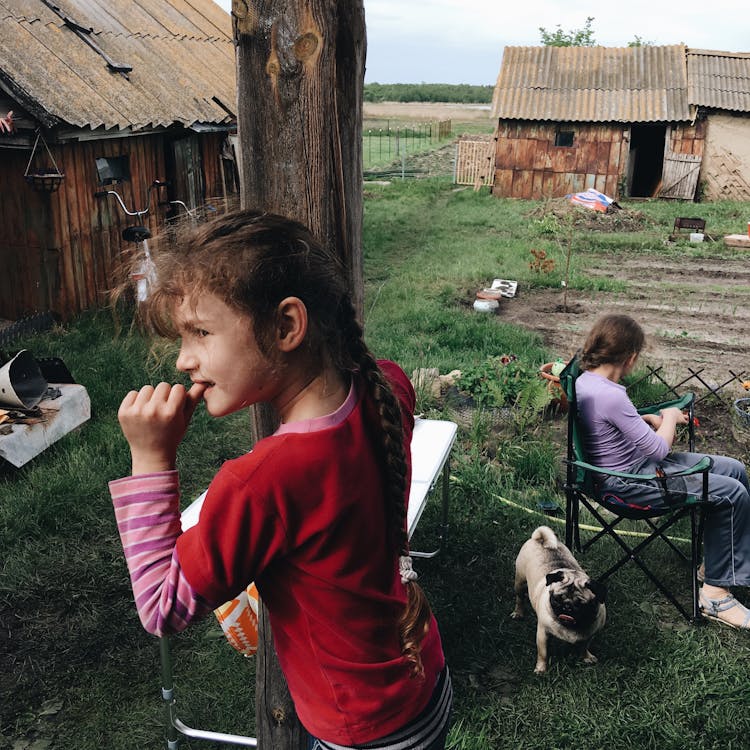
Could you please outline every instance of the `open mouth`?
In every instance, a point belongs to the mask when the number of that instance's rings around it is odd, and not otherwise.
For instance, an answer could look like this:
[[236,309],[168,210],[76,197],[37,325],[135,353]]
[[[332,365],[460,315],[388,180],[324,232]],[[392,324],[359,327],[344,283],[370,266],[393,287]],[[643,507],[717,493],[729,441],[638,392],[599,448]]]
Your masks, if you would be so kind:
[[564,624],[569,625],[576,625],[576,620],[572,615],[562,613],[558,615],[558,619]]

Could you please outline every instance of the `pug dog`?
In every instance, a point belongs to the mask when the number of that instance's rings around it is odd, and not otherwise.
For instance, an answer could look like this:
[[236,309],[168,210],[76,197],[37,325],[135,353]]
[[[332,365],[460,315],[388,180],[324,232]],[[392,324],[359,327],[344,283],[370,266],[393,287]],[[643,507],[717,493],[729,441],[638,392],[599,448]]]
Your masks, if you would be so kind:
[[570,552],[549,527],[539,526],[522,546],[516,559],[515,572],[515,608],[511,616],[515,619],[524,617],[526,592],[537,617],[537,658],[534,672],[539,675],[546,671],[548,664],[548,639],[552,636],[578,647],[585,663],[592,664],[598,660],[589,650],[589,644],[594,634],[603,627],[606,617],[606,589],[602,584],[589,578]]

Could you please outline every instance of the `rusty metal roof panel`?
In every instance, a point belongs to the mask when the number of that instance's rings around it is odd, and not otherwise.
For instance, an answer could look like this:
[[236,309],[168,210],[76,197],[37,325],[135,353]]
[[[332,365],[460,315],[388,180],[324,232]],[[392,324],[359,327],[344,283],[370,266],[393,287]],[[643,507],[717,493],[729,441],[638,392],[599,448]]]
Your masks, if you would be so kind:
[[505,119],[516,119],[591,122],[628,122],[677,121],[690,119],[687,98],[687,77],[684,45],[623,48],[591,47],[506,47],[493,99],[493,115]]
[[690,105],[740,112],[750,112],[750,53],[738,53],[688,49],[687,54],[688,78],[688,94]]
[[[136,130],[178,123],[188,127],[195,123],[224,124],[231,119],[225,108],[234,111],[236,95],[235,63],[230,17],[211,0],[54,0],[61,13],[56,13],[39,0],[0,0],[0,79],[12,93],[45,115],[45,123],[64,123],[76,127]],[[76,32],[64,18],[68,17],[85,30]],[[111,64],[128,67],[117,73]]]

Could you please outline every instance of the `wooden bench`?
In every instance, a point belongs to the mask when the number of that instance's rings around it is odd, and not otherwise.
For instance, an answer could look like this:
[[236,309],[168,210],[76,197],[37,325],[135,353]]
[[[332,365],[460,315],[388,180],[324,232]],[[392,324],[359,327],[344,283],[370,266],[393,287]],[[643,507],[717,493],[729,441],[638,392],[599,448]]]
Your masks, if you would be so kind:
[[[448,529],[450,453],[456,437],[457,425],[449,421],[416,418],[411,446],[412,474],[407,515],[407,529],[410,540],[419,523],[431,492],[442,478],[441,512],[442,518],[437,549],[430,552],[411,551],[413,557],[431,558],[438,554],[446,540]],[[257,738],[193,728],[188,726],[177,717],[176,712],[169,637],[161,637],[160,650],[163,683],[162,696],[167,708],[167,750],[177,750],[180,739],[178,735],[214,742],[257,748]],[[183,531],[197,524],[201,508],[206,496],[205,491],[182,512],[181,517]]]

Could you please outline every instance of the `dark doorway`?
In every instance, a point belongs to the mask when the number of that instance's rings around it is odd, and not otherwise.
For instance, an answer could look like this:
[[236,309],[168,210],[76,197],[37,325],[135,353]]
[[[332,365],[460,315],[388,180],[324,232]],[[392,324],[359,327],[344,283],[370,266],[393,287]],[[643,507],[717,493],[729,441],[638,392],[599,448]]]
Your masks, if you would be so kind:
[[666,125],[652,124],[633,124],[631,128],[628,193],[630,197],[652,197],[656,192],[662,177],[666,132]]
[[204,187],[202,173],[201,150],[197,134],[191,135],[173,140],[169,145],[166,155],[167,180],[170,186],[169,191],[169,199],[183,201],[191,210],[204,205]]

